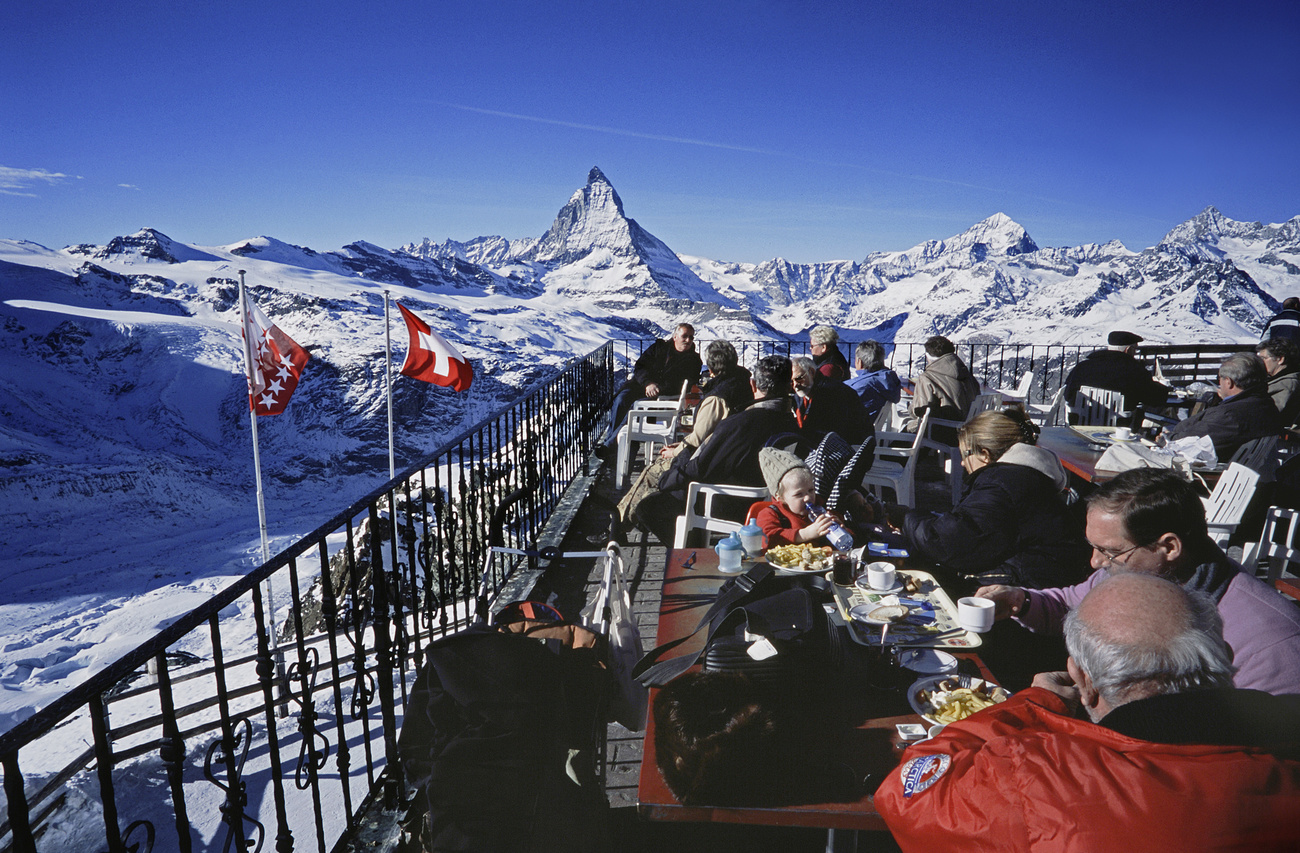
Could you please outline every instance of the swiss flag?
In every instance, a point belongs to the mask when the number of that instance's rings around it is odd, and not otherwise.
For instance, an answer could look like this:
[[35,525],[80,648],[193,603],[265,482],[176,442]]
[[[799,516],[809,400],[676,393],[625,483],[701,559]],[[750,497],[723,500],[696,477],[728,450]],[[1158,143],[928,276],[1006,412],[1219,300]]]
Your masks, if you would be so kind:
[[468,360],[426,323],[399,303],[397,305],[408,329],[410,342],[401,374],[423,381],[451,388],[458,392],[468,390],[473,378],[473,370]]
[[248,365],[249,398],[250,408],[256,415],[273,415],[281,413],[287,405],[297,385],[302,372],[310,357],[306,351],[269,320],[245,293],[243,334],[250,343],[251,361]]

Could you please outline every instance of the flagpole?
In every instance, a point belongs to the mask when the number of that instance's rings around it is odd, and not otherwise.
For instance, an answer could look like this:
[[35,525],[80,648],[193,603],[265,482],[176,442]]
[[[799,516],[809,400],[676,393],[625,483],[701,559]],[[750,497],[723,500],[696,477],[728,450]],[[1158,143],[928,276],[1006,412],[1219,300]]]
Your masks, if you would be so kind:
[[392,366],[390,324],[389,292],[384,290],[385,341],[386,353],[385,364],[388,422],[388,436],[390,480],[395,479],[394,423],[392,385]]
[[[241,335],[244,341],[245,375],[249,390],[251,431],[255,472],[256,494],[259,522],[259,533],[263,566],[270,561],[270,556],[260,458],[256,411],[252,401],[253,377],[252,341],[249,332],[249,312],[244,280],[245,270],[239,270],[240,283],[239,289],[241,324]],[[269,646],[275,657],[277,673],[282,684],[284,680],[283,656],[279,652],[276,634],[272,583],[269,575],[265,581],[266,612]],[[280,705],[276,714],[281,717],[287,716],[287,706]]]
[[[270,557],[260,459],[256,411],[254,406],[250,404],[250,417],[254,464],[255,468],[256,498],[258,511],[260,540],[263,564],[269,561]],[[244,341],[245,375],[249,385],[250,403],[253,384],[253,365],[251,337],[248,333],[248,307],[244,281],[245,271],[239,270],[240,281],[239,288],[241,332]]]

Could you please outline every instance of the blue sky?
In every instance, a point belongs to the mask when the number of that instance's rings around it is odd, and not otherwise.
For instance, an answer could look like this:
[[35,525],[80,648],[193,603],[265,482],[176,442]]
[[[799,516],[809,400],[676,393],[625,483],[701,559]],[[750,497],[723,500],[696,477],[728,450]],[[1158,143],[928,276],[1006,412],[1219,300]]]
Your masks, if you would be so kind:
[[733,261],[850,259],[951,235],[1000,210],[1025,226],[1040,246],[1119,240],[1139,250],[1211,203],[1232,219],[1281,222],[1300,212],[1300,3],[1198,2],[644,2],[181,2],[86,3],[81,0],[8,0],[0,73],[0,237],[28,239],[56,248],[154,227],[184,242],[218,246],[262,234],[324,251],[361,239],[390,248],[421,239],[539,236],[594,164],[607,173],[632,217],[679,252]]

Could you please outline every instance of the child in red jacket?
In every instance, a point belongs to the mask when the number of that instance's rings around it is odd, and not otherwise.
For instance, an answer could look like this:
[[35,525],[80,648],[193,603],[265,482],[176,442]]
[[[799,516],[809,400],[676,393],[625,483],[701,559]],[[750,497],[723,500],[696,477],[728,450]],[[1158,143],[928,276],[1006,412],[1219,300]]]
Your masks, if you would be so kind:
[[814,520],[809,519],[809,506],[817,503],[813,473],[804,461],[790,452],[774,448],[763,448],[759,454],[760,467],[773,500],[756,503],[749,512],[766,534],[769,547],[807,543],[820,546],[828,544],[825,537],[834,520],[830,513],[824,513]]

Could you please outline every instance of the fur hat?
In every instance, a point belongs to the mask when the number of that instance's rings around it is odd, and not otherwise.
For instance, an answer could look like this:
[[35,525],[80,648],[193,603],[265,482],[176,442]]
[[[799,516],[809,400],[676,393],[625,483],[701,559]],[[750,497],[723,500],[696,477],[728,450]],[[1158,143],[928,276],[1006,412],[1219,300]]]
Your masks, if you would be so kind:
[[764,447],[759,452],[759,464],[766,485],[770,493],[775,497],[779,489],[780,482],[788,472],[797,468],[808,470],[807,464],[796,455],[787,451],[772,447]]

